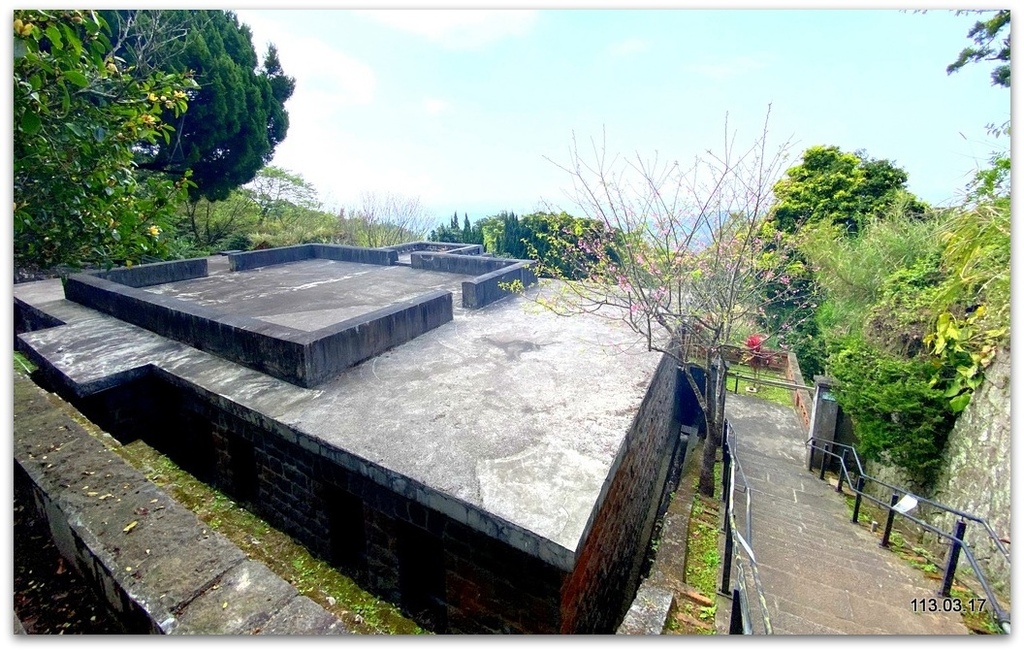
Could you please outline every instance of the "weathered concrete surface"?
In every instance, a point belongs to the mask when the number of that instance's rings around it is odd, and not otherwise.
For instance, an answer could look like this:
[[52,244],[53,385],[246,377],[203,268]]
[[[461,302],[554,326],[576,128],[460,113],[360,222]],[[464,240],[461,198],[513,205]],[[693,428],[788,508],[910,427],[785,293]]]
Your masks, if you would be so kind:
[[246,634],[270,627],[274,633],[311,634],[342,632],[338,618],[300,597],[295,589],[261,564],[247,560],[244,553],[181,506],[107,448],[101,440],[85,431],[77,421],[73,408],[17,373],[14,378],[14,461],[21,477],[30,485],[60,553],[103,593],[112,607],[123,615],[131,631],[165,634]]
[[341,321],[409,300],[433,290],[447,290],[453,292],[453,304],[461,307],[461,282],[466,276],[431,273],[402,266],[382,266],[316,259],[240,272],[212,274],[208,277],[147,287],[148,292],[170,296],[199,305],[213,307],[229,307],[232,314],[251,317],[265,322],[311,332]]
[[664,629],[667,616],[671,609],[675,600],[673,592],[666,589],[654,586],[645,581],[637,592],[635,599],[616,633],[620,635],[660,635]]
[[[348,371],[314,389],[304,389],[55,298],[54,288],[25,284],[16,286],[14,296],[60,317],[68,324],[20,336],[24,348],[82,394],[99,390],[126,374],[155,372],[195,388],[219,405],[251,415],[273,431],[429,507],[565,570],[571,569],[619,450],[661,356],[639,347],[635,333],[619,322],[595,316],[574,319],[573,326],[524,297],[513,297],[477,311],[455,310],[455,320]],[[318,276],[309,265],[344,270],[347,264],[319,260],[260,270],[245,276],[218,272],[220,260],[211,259],[211,276],[195,286],[174,284],[179,296],[194,293],[190,300],[218,302],[267,318],[283,318],[304,304],[285,288],[305,286],[361,303],[391,286],[394,299],[410,286],[421,292],[425,284],[459,282],[465,277],[394,267],[367,266],[352,270],[348,283],[337,283],[338,274]],[[277,313],[259,297],[284,296],[290,302]]]
[[915,613],[912,600],[936,596],[939,582],[929,579],[894,554],[879,547],[878,536],[850,523],[843,497],[804,466],[806,433],[794,411],[757,398],[729,393],[725,412],[735,431],[736,448],[732,453],[738,458],[749,483],[752,506],[752,547],[758,563],[775,634],[893,634],[920,635],[969,633],[957,613]]

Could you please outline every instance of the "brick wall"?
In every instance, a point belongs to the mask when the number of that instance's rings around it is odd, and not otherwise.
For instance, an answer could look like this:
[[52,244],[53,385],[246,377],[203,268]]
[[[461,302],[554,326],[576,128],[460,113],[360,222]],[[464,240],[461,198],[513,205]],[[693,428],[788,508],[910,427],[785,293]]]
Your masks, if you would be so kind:
[[[667,357],[662,362],[623,444],[608,489],[571,574],[411,500],[325,458],[280,424],[252,423],[243,407],[213,404],[190,388],[152,376],[119,388],[97,404],[96,411],[109,413],[116,404],[124,404],[122,432],[139,431],[153,446],[165,452],[205,482],[218,487],[302,543],[316,555],[333,563],[370,591],[398,605],[431,630],[449,633],[612,633],[632,597],[653,525],[678,422],[674,419],[677,372]],[[145,426],[132,406],[145,397]]]

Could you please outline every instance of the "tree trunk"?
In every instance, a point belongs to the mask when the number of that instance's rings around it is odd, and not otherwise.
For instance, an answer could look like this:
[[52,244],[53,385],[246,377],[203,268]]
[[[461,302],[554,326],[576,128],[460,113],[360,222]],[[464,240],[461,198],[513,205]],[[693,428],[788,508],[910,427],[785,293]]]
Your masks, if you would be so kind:
[[701,494],[708,497],[713,497],[716,485],[714,474],[714,469],[717,459],[717,452],[722,440],[724,419],[725,366],[720,354],[715,354],[714,358],[707,368],[707,373],[705,383],[705,416],[706,430],[698,488]]

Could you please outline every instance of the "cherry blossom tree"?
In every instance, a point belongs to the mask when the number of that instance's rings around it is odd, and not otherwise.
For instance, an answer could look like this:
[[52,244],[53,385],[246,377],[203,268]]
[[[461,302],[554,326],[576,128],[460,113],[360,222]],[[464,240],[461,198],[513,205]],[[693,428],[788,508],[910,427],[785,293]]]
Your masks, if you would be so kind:
[[[794,302],[785,290],[793,266],[802,264],[790,254],[789,240],[773,226],[769,211],[773,202],[771,188],[782,172],[789,146],[768,147],[770,106],[760,133],[748,147],[739,147],[726,119],[723,149],[698,154],[689,165],[654,158],[609,156],[603,140],[583,153],[573,137],[567,163],[553,162],[572,178],[571,202],[601,228],[562,233],[562,269],[572,267],[577,280],[540,260],[540,274],[562,280],[543,303],[558,313],[595,312],[620,318],[641,337],[648,349],[665,353],[678,362],[704,414],[706,430],[699,488],[704,495],[714,495],[713,470],[724,424],[725,369],[722,348],[764,325],[761,320],[767,301]],[[693,367],[705,370],[703,384]]]

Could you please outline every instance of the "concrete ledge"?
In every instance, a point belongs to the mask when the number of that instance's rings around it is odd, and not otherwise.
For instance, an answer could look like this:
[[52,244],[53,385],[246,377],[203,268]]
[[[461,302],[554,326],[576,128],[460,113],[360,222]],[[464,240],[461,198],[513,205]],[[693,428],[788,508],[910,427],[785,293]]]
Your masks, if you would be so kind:
[[439,253],[440,252],[413,251],[410,255],[411,266],[416,269],[473,275],[485,274],[523,262],[517,259],[490,257],[449,252]]
[[418,251],[446,252],[449,253],[458,250],[466,249],[470,247],[478,247],[482,252],[482,245],[467,245],[463,243],[424,241],[414,241],[391,246],[386,248],[400,254]]
[[509,290],[501,286],[518,280],[524,288],[533,285],[537,282],[537,277],[532,268],[534,261],[519,261],[513,264],[463,282],[462,287],[463,307],[473,309],[485,306],[513,293]]
[[304,386],[315,386],[345,369],[377,355],[384,351],[409,341],[453,319],[453,305],[451,292],[439,290],[418,296],[409,301],[398,303],[311,333],[304,351],[305,366]]
[[86,431],[72,417],[73,409],[16,373],[14,380],[14,455],[16,480],[30,483],[36,508],[44,516],[60,553],[106,598],[131,632],[161,634],[307,634],[344,633],[343,625],[333,615],[299,595],[296,590],[262,564],[248,560],[243,552],[176,502]]
[[675,600],[673,593],[666,589],[649,585],[645,582],[639,589],[635,598],[618,629],[615,634],[622,635],[662,635],[667,619]]
[[123,285],[136,288],[204,277],[208,276],[208,262],[206,258],[196,258],[183,260],[148,264],[117,268],[93,273],[92,275]]

